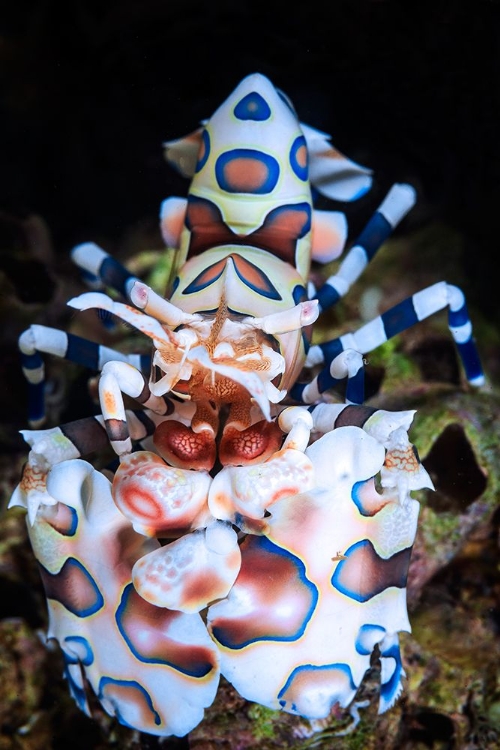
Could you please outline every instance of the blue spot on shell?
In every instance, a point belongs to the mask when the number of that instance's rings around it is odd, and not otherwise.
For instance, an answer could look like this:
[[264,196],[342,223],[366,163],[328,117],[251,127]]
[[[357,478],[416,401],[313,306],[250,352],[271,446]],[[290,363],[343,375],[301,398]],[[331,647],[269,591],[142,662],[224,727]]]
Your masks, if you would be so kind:
[[238,102],[234,109],[234,114],[237,119],[242,120],[249,120],[262,121],[266,120],[270,117],[271,113],[270,107],[262,96],[256,92],[251,92]]
[[355,691],[357,687],[354,681],[350,666],[345,663],[334,663],[321,665],[304,664],[294,668],[276,697],[283,708],[290,701],[292,711],[297,711],[296,700],[292,702],[292,698],[300,697],[302,690],[315,686],[319,690],[329,693],[332,705],[337,701],[345,698],[346,692]]
[[254,149],[232,149],[220,155],[217,160],[215,167],[215,173],[218,185],[223,190],[230,193],[267,194],[274,189],[279,179],[280,171],[278,162],[270,155]]
[[[212,609],[213,617],[211,625],[211,634],[224,648],[234,650],[244,649],[253,643],[266,641],[281,642],[291,642],[299,640],[302,636],[315,611],[319,596],[317,588],[307,577],[304,563],[289,551],[276,545],[266,537],[249,535],[242,545],[242,568],[233,589],[237,600],[242,590],[245,598],[249,603],[244,621],[235,610],[227,616],[223,614],[217,615],[217,603]],[[264,619],[259,601],[260,576],[265,575],[267,614]],[[287,608],[292,600],[295,608],[287,615],[283,616],[283,608]]]
[[56,600],[77,617],[84,618],[96,614],[104,605],[104,599],[95,580],[87,569],[75,558],[67,558],[59,572],[54,574],[51,573],[39,562],[40,571],[47,598]]
[[290,152],[290,164],[296,176],[303,181],[308,180],[308,155],[306,141],[303,135],[297,137],[292,145]]
[[196,173],[200,172],[205,165],[209,157],[211,148],[210,147],[210,138],[208,133],[205,128],[202,133],[202,143],[201,143],[199,155],[195,170]]
[[[364,539],[352,545],[345,553],[345,558],[339,562],[332,576],[331,581],[332,586],[346,596],[360,602],[365,602],[390,587],[405,588],[411,550],[411,547],[403,549],[386,559],[379,556],[370,540]],[[363,570],[363,577],[359,577],[359,570]]]
[[161,718],[157,711],[155,710],[151,696],[141,684],[135,680],[120,680],[107,676],[103,676],[99,682],[98,697],[101,701],[105,700],[113,705],[116,717],[121,724],[130,728],[134,728],[127,720],[122,713],[123,709],[127,710],[130,704],[138,704],[144,713],[147,711],[153,719],[155,725],[161,725]]
[[168,635],[171,622],[181,616],[179,612],[157,607],[148,603],[140,597],[131,583],[124,588],[121,600],[115,614],[115,620],[121,635],[133,655],[140,663],[163,665],[171,668],[189,677],[204,678],[214,670],[213,652],[209,647],[202,645],[190,645]]

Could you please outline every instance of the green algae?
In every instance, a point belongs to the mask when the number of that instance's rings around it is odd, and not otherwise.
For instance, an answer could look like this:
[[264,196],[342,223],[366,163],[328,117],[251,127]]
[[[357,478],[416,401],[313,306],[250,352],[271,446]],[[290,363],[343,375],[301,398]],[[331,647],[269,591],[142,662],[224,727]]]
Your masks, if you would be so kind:
[[252,704],[248,711],[248,715],[252,722],[252,732],[256,740],[260,741],[266,739],[272,739],[275,735],[275,729],[274,725],[276,721],[277,713],[274,711],[258,704]]

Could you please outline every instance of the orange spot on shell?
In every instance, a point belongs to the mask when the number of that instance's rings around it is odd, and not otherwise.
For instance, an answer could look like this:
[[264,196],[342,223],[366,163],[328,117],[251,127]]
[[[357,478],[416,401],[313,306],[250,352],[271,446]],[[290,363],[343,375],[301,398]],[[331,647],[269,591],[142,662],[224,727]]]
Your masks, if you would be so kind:
[[305,145],[301,145],[296,151],[295,158],[299,166],[303,168],[307,167],[307,149]]
[[224,177],[227,184],[230,185],[232,190],[239,192],[255,192],[261,188],[265,183],[268,177],[268,170],[265,164],[255,159],[243,157],[239,157],[233,159],[226,164],[224,168]]

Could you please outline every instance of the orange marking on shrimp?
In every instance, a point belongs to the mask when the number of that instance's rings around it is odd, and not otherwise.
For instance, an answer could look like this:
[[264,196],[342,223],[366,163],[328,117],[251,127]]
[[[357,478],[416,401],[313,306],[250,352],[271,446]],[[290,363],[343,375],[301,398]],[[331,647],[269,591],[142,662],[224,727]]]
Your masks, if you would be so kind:
[[316,155],[317,157],[322,158],[327,157],[325,158],[338,159],[345,159],[344,155],[336,149],[332,148],[330,148]]
[[416,457],[412,446],[409,446],[406,450],[394,449],[387,453],[384,465],[388,469],[396,469],[401,471],[405,471],[409,473],[418,471],[419,467],[419,463]]
[[116,404],[116,400],[113,394],[109,391],[105,391],[103,395],[103,402],[104,410],[106,414],[116,414],[117,410]]
[[297,150],[295,156],[296,161],[301,167],[305,168],[307,165],[307,149],[305,145],[301,145]]
[[47,471],[43,470],[36,466],[30,465],[29,463],[25,465],[20,485],[21,490],[27,493],[36,490],[41,492],[45,492],[46,484]]
[[232,190],[240,192],[254,192],[261,188],[265,183],[268,177],[268,169],[266,165],[259,161],[250,157],[239,157],[231,160],[224,167],[224,178]]

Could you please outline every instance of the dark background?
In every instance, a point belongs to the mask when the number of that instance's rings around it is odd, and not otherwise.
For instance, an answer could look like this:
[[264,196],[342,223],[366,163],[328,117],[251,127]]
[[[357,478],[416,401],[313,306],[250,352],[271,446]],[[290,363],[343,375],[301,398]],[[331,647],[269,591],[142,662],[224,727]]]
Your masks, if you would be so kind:
[[[469,301],[487,315],[500,318],[498,300],[498,272],[493,267],[497,253],[500,165],[498,140],[500,91],[500,6],[496,1],[411,3],[376,0],[361,2],[227,2],[174,2],[167,0],[74,0],[65,4],[51,0],[3,2],[0,17],[0,208],[4,216],[21,217],[34,212],[43,216],[51,231],[56,253],[65,255],[74,243],[92,238],[112,251],[140,221],[155,224],[160,200],[171,194],[184,194],[187,185],[163,162],[162,141],[186,134],[215,109],[244,75],[259,70],[290,95],[303,121],[331,133],[336,147],[376,171],[380,194],[395,180],[411,180],[419,189],[419,206],[402,228],[408,230],[438,218],[461,232],[467,248],[463,261],[470,281]],[[7,231],[0,239],[1,266],[7,269],[12,242]]]

